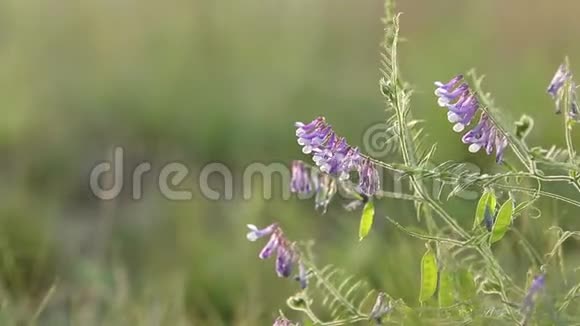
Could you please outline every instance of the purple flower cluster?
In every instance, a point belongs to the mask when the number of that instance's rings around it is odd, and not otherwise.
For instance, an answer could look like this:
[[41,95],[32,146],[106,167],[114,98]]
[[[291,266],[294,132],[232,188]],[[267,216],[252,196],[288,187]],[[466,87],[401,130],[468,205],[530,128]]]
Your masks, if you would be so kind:
[[488,155],[492,154],[494,147],[496,154],[496,162],[500,164],[503,159],[504,152],[508,144],[506,137],[499,131],[497,129],[490,120],[486,113],[482,113],[478,124],[471,130],[465,134],[462,138],[463,143],[470,144],[468,150],[473,153],[477,152],[483,147]]
[[[313,160],[321,172],[337,177],[340,181],[349,179],[351,171],[357,171],[359,174],[359,190],[364,194],[368,196],[374,195],[380,188],[380,183],[379,174],[374,163],[363,156],[357,147],[350,146],[343,137],[338,136],[333,130],[331,125],[327,124],[324,117],[319,117],[308,123],[296,122],[296,134],[298,144],[302,146],[302,151],[306,154],[312,154]],[[297,170],[296,179],[292,178],[299,184],[304,173]]]
[[292,267],[297,261],[299,265],[298,279],[302,288],[306,288],[307,284],[307,273],[299,254],[296,250],[294,244],[287,240],[282,230],[276,222],[262,229],[257,228],[255,225],[249,224],[247,225],[250,230],[247,234],[247,239],[253,242],[263,237],[270,236],[269,240],[260,252],[258,256],[261,259],[267,259],[276,253],[276,261],[275,268],[278,276],[287,278],[291,275]]
[[[447,114],[449,122],[454,123],[453,130],[456,132],[462,132],[472,121],[480,109],[480,105],[475,94],[470,89],[467,83],[463,82],[463,75],[458,75],[446,83],[439,82],[435,82],[436,87],[435,94],[438,98],[438,102],[439,106],[449,109]],[[508,142],[506,137],[492,122],[486,114],[482,111],[479,123],[462,137],[462,141],[466,144],[469,144],[469,151],[474,153],[483,148],[489,156],[495,148],[496,156],[496,163],[502,163],[504,152]]]
[[564,98],[564,94],[567,89],[568,92],[570,106],[568,112],[568,113],[572,118],[576,118],[578,115],[578,108],[576,92],[577,87],[573,79],[573,76],[567,63],[564,63],[559,66],[548,87],[547,91],[555,101],[556,107],[556,113],[560,113],[562,111],[562,107],[561,103]]
[[526,320],[529,318],[533,310],[535,304],[536,298],[541,290],[545,287],[546,273],[542,273],[534,278],[523,301],[522,305],[521,310],[524,315]]

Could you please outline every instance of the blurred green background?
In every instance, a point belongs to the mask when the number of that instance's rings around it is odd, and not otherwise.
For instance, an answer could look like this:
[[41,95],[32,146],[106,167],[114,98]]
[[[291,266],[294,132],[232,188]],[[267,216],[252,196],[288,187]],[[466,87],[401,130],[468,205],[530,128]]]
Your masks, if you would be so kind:
[[[382,38],[383,1],[310,0],[150,1],[120,0],[40,1],[0,0],[0,149],[0,325],[36,320],[45,325],[269,325],[297,284],[276,278],[272,261],[259,261],[256,256],[262,245],[245,240],[247,222],[261,226],[279,220],[291,240],[315,239],[319,263],[333,263],[410,304],[417,304],[420,259],[424,245],[399,233],[379,217],[368,239],[359,244],[356,233],[359,213],[346,212],[337,199],[325,215],[316,214],[311,200],[264,200],[259,187],[249,201],[240,196],[242,169],[253,162],[288,164],[292,159],[306,159],[295,141],[293,123],[324,115],[352,144],[361,146],[364,129],[385,119],[383,102],[378,90],[379,44]],[[413,102],[414,117],[426,120],[427,139],[440,144],[435,160],[470,161],[488,172],[495,170],[493,158],[468,153],[432,96],[434,80],[446,80],[473,67],[487,75],[486,88],[493,93],[509,122],[526,112],[537,120],[529,142],[535,145],[564,145],[561,116],[553,115],[553,104],[544,90],[565,54],[570,57],[575,72],[580,64],[580,22],[576,17],[580,4],[573,0],[450,1],[401,0],[403,44],[400,53],[403,74],[417,89]],[[110,158],[116,145],[125,148],[125,189],[115,201],[100,201],[89,191],[89,173],[94,165]],[[198,171],[211,162],[223,162],[235,173],[233,200],[205,200],[199,190]],[[545,200],[542,219],[525,221],[521,226],[541,252],[549,241],[543,229],[558,222],[571,229],[578,226],[576,210]],[[166,162],[181,161],[192,170],[182,188],[194,190],[192,201],[169,202],[159,192],[155,175]],[[377,208],[379,216],[388,215],[404,223],[416,223],[412,206],[408,202],[386,201]],[[524,278],[528,263],[508,240],[496,251],[505,258],[506,268]],[[151,162],[154,171],[145,176],[143,199],[133,200],[130,193],[131,169],[143,161]],[[475,201],[457,200],[446,204],[462,224],[471,225]]]

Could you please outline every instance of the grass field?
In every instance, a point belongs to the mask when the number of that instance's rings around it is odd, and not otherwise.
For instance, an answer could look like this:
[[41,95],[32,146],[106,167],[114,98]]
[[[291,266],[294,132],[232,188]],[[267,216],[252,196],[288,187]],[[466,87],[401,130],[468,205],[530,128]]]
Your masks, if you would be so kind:
[[[363,243],[358,241],[359,212],[346,212],[339,201],[333,201],[325,215],[315,212],[312,199],[283,198],[285,184],[275,177],[272,198],[265,199],[258,179],[246,183],[242,175],[253,162],[290,164],[293,159],[308,160],[296,143],[294,121],[309,121],[322,114],[354,145],[363,146],[365,130],[387,119],[378,85],[383,3],[379,0],[361,2],[341,0],[208,1],[63,1],[57,2],[1,0],[0,9],[0,325],[270,325],[297,285],[278,278],[273,271],[273,262],[256,259],[261,245],[246,241],[246,224],[265,225],[277,220],[291,239],[315,241],[314,249],[319,264],[331,263],[412,306],[418,305],[420,262],[425,242],[406,236],[382,217],[386,216],[419,229],[412,202],[390,199],[377,203],[375,225]],[[537,121],[528,142],[538,146],[565,145],[561,116],[553,115],[553,102],[544,90],[566,54],[571,60],[573,71],[580,71],[580,22],[577,18],[580,3],[573,1],[436,1],[400,0],[402,38],[399,56],[403,76],[417,89],[412,102],[413,117],[423,120],[427,141],[440,143],[434,161],[454,160],[474,164],[487,174],[499,171],[492,157],[469,153],[450,127],[433,94],[435,80],[445,80],[473,68],[486,75],[485,88],[493,94],[507,122],[514,122],[525,112]],[[544,198],[537,205],[542,214],[538,220],[527,216],[517,221],[517,227],[540,253],[549,251],[555,239],[546,229],[557,224],[571,231],[580,229],[579,208]],[[90,171],[100,162],[111,160],[116,147],[123,147],[123,190],[112,200],[100,200],[89,188]],[[493,250],[507,273],[523,281],[530,264],[515,235],[511,233]],[[181,162],[190,170],[179,189],[192,191],[192,199],[174,201],[165,197],[156,177],[167,162]],[[453,199],[443,203],[459,224],[470,228],[479,195],[466,199]],[[221,162],[233,175],[232,196],[228,200],[219,174],[203,178],[204,167]],[[143,176],[142,198],[134,199],[132,170],[142,162],[149,162],[152,170]],[[580,262],[578,244],[571,241],[563,247],[571,276]],[[580,200],[572,187],[548,184],[545,190]],[[399,153],[393,152],[383,158],[388,162],[400,162]],[[223,196],[210,199],[205,182]],[[394,187],[394,178],[388,176],[386,187]],[[252,190],[247,199],[242,195],[246,187]],[[288,312],[297,321],[301,315]]]

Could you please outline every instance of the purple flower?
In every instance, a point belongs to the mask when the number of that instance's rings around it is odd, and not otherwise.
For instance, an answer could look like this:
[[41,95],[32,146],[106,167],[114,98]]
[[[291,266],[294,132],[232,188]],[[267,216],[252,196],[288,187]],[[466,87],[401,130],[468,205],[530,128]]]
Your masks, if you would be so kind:
[[473,153],[477,152],[483,147],[488,155],[492,154],[494,147],[496,152],[496,163],[502,163],[504,152],[508,144],[507,138],[499,131],[489,118],[486,113],[482,113],[478,124],[471,130],[462,137],[462,141],[466,144],[470,144],[468,150]]
[[308,154],[320,147],[327,138],[327,137],[331,131],[331,127],[326,124],[324,117],[319,117],[307,124],[296,122],[295,125],[297,129],[296,132],[297,140],[299,145],[303,146],[303,153]]
[[310,193],[312,189],[311,180],[311,171],[302,161],[296,160],[292,164],[292,172],[291,187],[291,191],[295,193],[305,194]]
[[338,136],[334,131],[330,125],[326,123],[324,117],[319,117],[307,124],[300,122],[295,122],[297,141],[303,147],[302,151],[306,154],[312,153],[315,164],[319,167],[322,172],[337,176],[342,179],[348,179],[350,172],[359,164],[361,157],[358,148],[350,146],[344,138]]
[[295,245],[286,239],[282,230],[276,222],[263,229],[258,229],[256,226],[249,224],[248,227],[251,231],[247,235],[248,240],[253,241],[270,234],[270,238],[258,255],[260,259],[267,259],[276,253],[276,258],[275,269],[278,276],[283,277],[289,277],[291,274],[293,264],[300,259],[299,255],[295,248]]
[[479,104],[475,96],[471,94],[469,90],[465,90],[456,103],[448,105],[448,119],[451,123],[455,123],[452,129],[456,132],[460,132],[463,131],[465,127],[470,123],[477,112],[479,108]]
[[372,161],[368,159],[364,159],[362,163],[360,164],[358,169],[359,177],[359,184],[358,188],[361,193],[368,196],[372,196],[380,190],[380,176],[378,171],[375,165]]
[[333,132],[325,145],[327,147],[318,149],[313,155],[313,159],[322,172],[337,176],[342,180],[345,180],[349,178],[349,172],[353,170],[357,165],[361,158],[358,148],[354,148],[348,145],[345,139],[338,136]]
[[263,248],[259,254],[259,258],[261,259],[265,259],[269,258],[272,254],[278,247],[279,237],[278,233],[272,233],[269,240],[265,246]]
[[310,194],[313,190],[315,194],[315,210],[321,210],[323,214],[326,212],[328,204],[337,192],[337,185],[336,178],[326,173],[318,172],[320,171],[309,167],[303,162],[298,160],[294,160],[292,166],[291,192],[302,194]]
[[552,79],[548,87],[547,91],[555,100],[558,96],[558,94],[567,80],[572,77],[572,76],[566,64],[561,64]]
[[543,273],[534,278],[530,286],[526,295],[523,300],[521,310],[524,315],[526,321],[530,316],[534,307],[536,298],[541,290],[544,288],[546,275],[547,274]]
[[568,113],[570,117],[575,118],[577,118],[578,114],[578,107],[576,90],[577,88],[576,83],[572,80],[571,79],[569,86],[569,91],[570,109]]
[[485,207],[484,213],[484,217],[483,221],[485,226],[489,233],[490,232],[491,232],[493,228],[493,225],[495,221],[495,216],[491,214],[490,208],[487,204]]
[[294,255],[292,251],[286,246],[278,246],[277,249],[276,267],[276,271],[279,277],[289,277],[291,273],[293,260],[294,260]]
[[257,240],[258,239],[271,234],[278,228],[278,224],[274,223],[262,229],[258,229],[255,225],[251,224],[246,225],[250,230],[251,231],[247,233],[247,239],[252,242]]
[[570,114],[574,117],[576,117],[578,114],[578,109],[577,96],[576,92],[577,86],[575,82],[573,80],[570,84],[570,91],[571,105]]
[[297,280],[299,281],[300,285],[301,288],[304,289],[307,287],[308,283],[308,275],[307,270],[302,260],[300,260],[299,265],[299,270]]
[[507,148],[508,142],[507,138],[499,132],[496,132],[496,139],[495,143],[496,151],[496,163],[502,163],[505,150]]
[[576,118],[578,114],[578,106],[576,98],[576,85],[573,80],[573,76],[569,68],[568,62],[560,65],[549,85],[547,91],[554,100],[556,107],[555,113],[560,113],[562,110],[561,102],[565,99],[566,90],[568,95],[568,103],[564,105],[570,105],[567,113],[573,118]]
[[448,120],[452,123],[454,123],[453,130],[456,132],[461,132],[472,120],[479,108],[479,103],[475,95],[470,90],[466,83],[460,83],[463,79],[463,75],[458,75],[447,83],[435,82],[437,89],[435,90],[435,94],[438,98],[438,102],[439,106],[444,107],[448,109]]
[[435,82],[436,87],[435,94],[439,98],[438,103],[441,107],[446,107],[449,103],[454,101],[467,89],[467,85],[465,83],[459,84],[462,81],[463,77],[462,75],[458,75],[445,84],[439,81]]
[[296,324],[282,316],[279,316],[274,322],[273,326],[297,326],[297,324]]

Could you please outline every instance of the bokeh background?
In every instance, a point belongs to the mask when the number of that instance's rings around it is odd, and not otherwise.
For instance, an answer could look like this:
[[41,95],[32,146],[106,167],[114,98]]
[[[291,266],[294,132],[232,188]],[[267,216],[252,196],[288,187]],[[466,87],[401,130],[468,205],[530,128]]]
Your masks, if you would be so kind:
[[[245,224],[264,225],[278,220],[292,239],[314,239],[318,262],[338,264],[350,273],[411,304],[417,304],[419,262],[424,245],[397,232],[380,217],[386,214],[404,223],[417,223],[410,203],[387,200],[379,205],[375,227],[366,241],[357,242],[358,212],[346,212],[338,200],[332,203],[326,216],[314,212],[312,200],[292,200],[264,199],[259,186],[250,200],[240,196],[242,170],[253,162],[289,164],[292,159],[306,159],[295,142],[293,123],[323,115],[353,144],[361,146],[364,129],[387,118],[378,88],[383,1],[309,0],[144,1],[126,0],[39,1],[1,0],[0,7],[0,325],[10,325],[34,320],[43,325],[268,325],[296,288],[294,282],[276,278],[272,261],[258,261],[259,244],[247,242]],[[486,171],[497,169],[490,156],[469,154],[434,101],[432,82],[475,68],[487,75],[486,86],[499,103],[509,123],[525,112],[537,120],[529,141],[535,145],[564,144],[561,116],[553,115],[553,104],[544,90],[560,62],[568,55],[576,72],[580,64],[580,21],[576,18],[580,3],[574,0],[544,1],[536,0],[444,1],[406,0],[399,5],[402,16],[401,70],[417,91],[413,101],[413,116],[425,120],[426,139],[440,144],[435,161],[454,160],[473,162]],[[99,201],[88,188],[91,167],[110,158],[116,145],[125,148],[125,190],[113,201]],[[545,251],[550,240],[543,230],[557,222],[569,228],[578,227],[577,210],[545,200],[541,220],[526,220],[521,227],[540,251]],[[232,200],[208,200],[199,192],[198,171],[211,162],[225,163],[234,173],[236,190]],[[155,172],[172,160],[185,163],[192,171],[181,187],[193,190],[193,200],[176,202],[165,199],[157,188]],[[496,250],[504,259],[506,269],[524,278],[529,264],[509,239]],[[143,199],[133,200],[130,193],[131,169],[144,160],[151,163],[154,171],[145,177]],[[471,225],[475,201],[456,200],[446,204],[462,224]],[[571,256],[576,248],[566,247]]]

